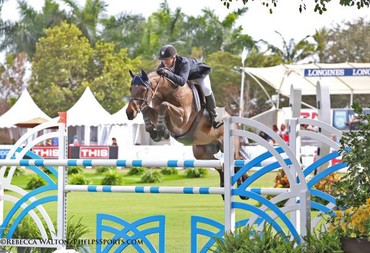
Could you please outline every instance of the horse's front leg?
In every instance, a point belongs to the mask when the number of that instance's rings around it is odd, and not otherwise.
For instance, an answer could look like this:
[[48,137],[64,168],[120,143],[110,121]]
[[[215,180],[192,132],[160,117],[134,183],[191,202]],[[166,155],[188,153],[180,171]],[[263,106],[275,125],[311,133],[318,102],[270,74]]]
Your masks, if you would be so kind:
[[176,127],[181,127],[186,123],[188,119],[190,114],[188,116],[186,113],[184,109],[180,107],[175,106],[172,104],[168,102],[164,102],[160,105],[159,109],[157,125],[158,126],[160,125],[165,126],[166,122],[166,118],[171,120],[172,124],[178,126]]
[[[179,120],[180,125],[184,120],[184,110],[173,105],[167,102],[163,102],[159,107],[159,110],[156,127],[160,134],[165,138],[169,138],[169,132],[166,123],[166,117],[170,118],[171,119]],[[178,124],[178,122],[175,123]]]
[[158,130],[155,129],[155,125],[152,123],[156,121],[157,114],[155,110],[154,109],[150,107],[146,107],[146,108],[142,110],[142,112],[145,124],[145,130],[149,133],[152,140],[156,142],[160,141],[161,140],[161,136]]

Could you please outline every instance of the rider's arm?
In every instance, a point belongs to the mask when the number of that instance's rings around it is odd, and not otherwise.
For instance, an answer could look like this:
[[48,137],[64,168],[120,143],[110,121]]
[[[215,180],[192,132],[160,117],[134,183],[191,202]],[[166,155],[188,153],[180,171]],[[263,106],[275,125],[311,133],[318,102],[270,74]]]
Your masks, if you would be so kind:
[[167,77],[172,81],[177,84],[181,86],[185,85],[189,77],[190,69],[190,62],[186,59],[182,58],[178,58],[176,64],[177,65],[178,63],[178,66],[175,67],[175,73],[173,72],[169,72]]

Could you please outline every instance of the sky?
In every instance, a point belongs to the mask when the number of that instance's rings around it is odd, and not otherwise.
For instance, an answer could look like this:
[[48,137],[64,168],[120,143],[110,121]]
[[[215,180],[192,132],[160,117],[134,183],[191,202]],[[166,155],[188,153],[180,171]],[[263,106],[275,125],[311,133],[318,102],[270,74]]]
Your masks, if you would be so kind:
[[[275,31],[281,33],[286,42],[293,38],[296,43],[308,35],[313,35],[316,30],[325,27],[330,28],[345,21],[353,22],[361,16],[370,21],[370,8],[364,8],[359,10],[354,7],[343,7],[339,5],[339,0],[331,0],[332,3],[327,5],[328,11],[321,15],[313,11],[314,4],[314,0],[303,0],[307,5],[307,10],[300,14],[298,8],[301,0],[291,0],[279,1],[277,7],[273,9],[273,14],[269,13],[268,9],[261,4],[262,0],[248,1],[248,11],[239,19],[238,24],[243,26],[243,32],[250,35],[256,41],[262,39],[273,45],[281,47],[282,39]],[[167,0],[170,8],[173,12],[176,8],[181,8],[183,12],[195,16],[200,15],[202,9],[207,8],[214,10],[217,16],[224,18],[230,11],[244,6],[241,0],[233,0],[230,9],[225,8],[220,0]],[[104,0],[108,4],[107,11],[109,15],[115,15],[124,12],[135,14],[142,14],[147,17],[155,11],[159,9],[159,5],[165,0]],[[7,0],[4,5],[2,12],[2,17],[4,20],[17,18],[16,0]],[[45,0],[28,0],[29,4],[36,9],[40,10]],[[86,0],[76,0],[82,7]]]

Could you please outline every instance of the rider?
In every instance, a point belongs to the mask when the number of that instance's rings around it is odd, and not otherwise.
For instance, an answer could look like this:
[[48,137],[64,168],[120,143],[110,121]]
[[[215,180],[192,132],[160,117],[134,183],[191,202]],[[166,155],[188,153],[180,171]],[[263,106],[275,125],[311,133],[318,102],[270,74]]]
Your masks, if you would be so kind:
[[157,70],[157,73],[166,77],[173,81],[175,85],[183,86],[189,80],[193,81],[198,84],[201,88],[205,97],[206,101],[206,109],[208,110],[213,128],[218,128],[224,123],[216,120],[217,114],[215,109],[216,105],[215,98],[212,91],[209,75],[211,71],[210,67],[204,63],[196,59],[193,59],[177,55],[177,51],[175,47],[171,45],[164,45],[160,50],[159,58],[161,62]]

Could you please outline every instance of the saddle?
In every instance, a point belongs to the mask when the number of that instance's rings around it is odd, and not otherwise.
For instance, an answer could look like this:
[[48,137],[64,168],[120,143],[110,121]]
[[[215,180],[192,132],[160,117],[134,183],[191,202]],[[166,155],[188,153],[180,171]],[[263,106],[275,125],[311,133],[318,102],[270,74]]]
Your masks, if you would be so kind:
[[188,81],[188,84],[191,89],[193,93],[195,106],[196,108],[196,112],[200,112],[200,111],[205,105],[205,97],[199,85],[197,85],[190,81]]

